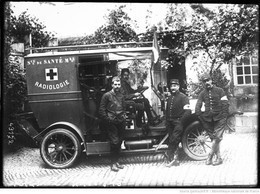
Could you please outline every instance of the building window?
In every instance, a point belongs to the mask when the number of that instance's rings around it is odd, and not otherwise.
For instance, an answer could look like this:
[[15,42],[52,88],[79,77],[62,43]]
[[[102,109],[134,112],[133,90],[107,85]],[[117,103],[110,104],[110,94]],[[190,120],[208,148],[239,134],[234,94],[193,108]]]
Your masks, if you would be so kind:
[[251,85],[258,84],[258,57],[256,56],[244,56],[239,61],[238,59],[236,60],[235,75],[236,75],[235,80],[236,85]]

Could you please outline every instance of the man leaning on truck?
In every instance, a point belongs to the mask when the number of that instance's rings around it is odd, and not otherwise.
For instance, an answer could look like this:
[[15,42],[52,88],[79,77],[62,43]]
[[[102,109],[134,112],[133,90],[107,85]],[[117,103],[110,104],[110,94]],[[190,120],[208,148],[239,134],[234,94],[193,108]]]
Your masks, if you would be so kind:
[[171,94],[167,100],[166,115],[166,126],[169,136],[168,149],[166,153],[165,152],[166,158],[167,158],[169,163],[165,165],[168,167],[174,166],[178,166],[180,164],[179,159],[179,144],[181,140],[183,133],[183,123],[187,117],[191,114],[189,99],[187,96],[179,91],[180,86],[179,81],[178,79],[171,79],[169,85],[169,89]]
[[[220,153],[220,142],[222,141],[225,128],[226,118],[228,114],[228,107],[229,105],[227,97],[223,89],[215,86],[214,87],[212,78],[209,74],[205,74],[201,77],[204,84],[205,89],[199,94],[198,100],[196,104],[195,110],[195,114],[199,117],[203,127],[207,130],[212,141],[212,145],[211,150],[206,161],[206,165],[219,165],[223,163]],[[202,103],[205,103],[205,112],[201,112]],[[214,154],[217,158],[212,162]]]
[[116,172],[120,170],[118,169],[123,169],[123,167],[119,162],[119,155],[121,147],[123,136],[123,135],[125,128],[125,111],[124,113],[125,108],[124,97],[122,93],[120,92],[121,84],[120,78],[116,76],[117,77],[113,77],[112,82],[112,90],[111,90],[103,95],[101,101],[99,111],[100,118],[105,122],[108,136],[110,141],[111,155],[111,170]]

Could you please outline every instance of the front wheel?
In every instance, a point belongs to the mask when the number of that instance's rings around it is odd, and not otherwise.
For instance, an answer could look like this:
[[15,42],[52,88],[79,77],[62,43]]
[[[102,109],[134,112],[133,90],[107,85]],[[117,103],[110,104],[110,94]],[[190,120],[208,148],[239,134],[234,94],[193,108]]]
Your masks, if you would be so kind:
[[54,129],[49,132],[43,137],[40,148],[40,152],[41,156],[45,163],[54,168],[67,168],[72,166],[81,153],[81,149],[80,142],[76,136],[70,131],[66,129]]
[[205,160],[208,156],[209,153],[211,149],[211,140],[208,135],[199,122],[200,121],[195,121],[186,128],[182,138],[182,146],[184,151],[191,159],[196,160]]

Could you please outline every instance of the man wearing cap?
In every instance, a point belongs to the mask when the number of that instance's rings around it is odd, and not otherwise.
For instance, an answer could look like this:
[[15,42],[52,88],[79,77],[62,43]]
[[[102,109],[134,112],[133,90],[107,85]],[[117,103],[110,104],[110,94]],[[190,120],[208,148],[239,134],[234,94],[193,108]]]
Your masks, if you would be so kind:
[[[225,126],[226,118],[228,114],[228,107],[229,105],[227,97],[223,89],[213,85],[212,79],[209,74],[202,75],[202,80],[204,84],[205,88],[199,95],[198,100],[196,104],[195,110],[195,114],[198,115],[204,128],[207,130],[212,141],[212,145],[211,150],[208,157],[206,161],[206,165],[219,165],[223,163],[220,153],[220,143],[223,137],[224,129],[225,131]],[[205,103],[205,111],[204,113],[201,111],[202,103]],[[212,161],[215,154],[215,161]]]
[[119,155],[121,147],[123,136],[123,135],[125,128],[125,114],[124,116],[125,103],[123,94],[120,91],[121,83],[120,78],[116,76],[117,77],[113,77],[112,82],[112,90],[106,93],[102,96],[99,110],[99,114],[103,121],[106,126],[108,136],[110,141],[111,155],[111,170],[114,171],[118,171],[118,170],[123,168],[123,166],[118,162],[119,160]]
[[[125,68],[121,70],[121,90],[124,95],[126,100],[130,100],[141,95],[141,91],[146,89],[149,87],[141,87],[135,90],[130,86],[129,79],[130,72],[128,68]],[[155,125],[156,123],[156,118],[153,118],[151,111],[150,106],[149,100],[146,98],[141,98],[139,99],[138,99],[133,100],[137,103],[142,103],[144,104],[144,111],[140,109],[138,110],[137,119],[137,125],[140,126],[141,120],[144,114],[144,112],[145,111],[148,118],[148,123],[152,125]]]
[[168,131],[169,136],[168,149],[166,153],[165,154],[169,162],[169,163],[165,165],[168,167],[174,166],[178,166],[180,164],[179,159],[179,144],[181,141],[182,136],[183,132],[183,122],[191,113],[189,102],[189,98],[186,95],[179,91],[180,86],[179,84],[179,80],[177,79],[171,79],[169,85],[169,89],[171,94],[167,100],[166,113],[166,127]]

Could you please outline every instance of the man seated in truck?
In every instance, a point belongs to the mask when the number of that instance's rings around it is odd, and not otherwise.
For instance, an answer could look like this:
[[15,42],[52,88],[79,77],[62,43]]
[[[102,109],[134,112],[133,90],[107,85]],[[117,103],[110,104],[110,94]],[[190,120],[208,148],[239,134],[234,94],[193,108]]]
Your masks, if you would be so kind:
[[121,70],[121,86],[122,94],[125,95],[126,102],[128,100],[134,100],[135,103],[143,103],[144,107],[144,110],[136,108],[138,109],[137,120],[137,125],[138,127],[141,126],[142,120],[143,115],[144,117],[144,111],[145,111],[147,116],[149,125],[155,126],[154,125],[158,124],[159,120],[157,117],[153,117],[151,110],[151,107],[148,99],[143,97],[142,98],[134,99],[135,98],[141,96],[141,94],[140,92],[148,88],[149,87],[140,87],[137,89],[136,90],[131,87],[130,85],[129,78],[130,72],[128,68],[125,68]]

